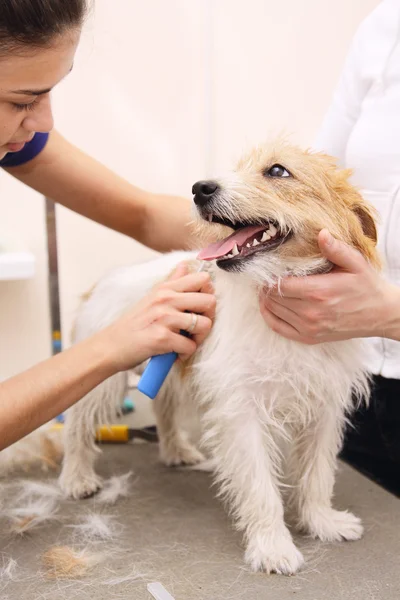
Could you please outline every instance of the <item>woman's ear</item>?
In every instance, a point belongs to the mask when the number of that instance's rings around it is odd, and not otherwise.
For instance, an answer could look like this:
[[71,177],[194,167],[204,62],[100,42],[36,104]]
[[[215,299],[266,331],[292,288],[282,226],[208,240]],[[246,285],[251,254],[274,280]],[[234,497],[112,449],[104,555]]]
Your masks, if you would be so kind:
[[377,230],[374,217],[371,210],[366,206],[358,204],[351,208],[357,216],[361,224],[364,235],[371,239],[376,245],[377,242]]

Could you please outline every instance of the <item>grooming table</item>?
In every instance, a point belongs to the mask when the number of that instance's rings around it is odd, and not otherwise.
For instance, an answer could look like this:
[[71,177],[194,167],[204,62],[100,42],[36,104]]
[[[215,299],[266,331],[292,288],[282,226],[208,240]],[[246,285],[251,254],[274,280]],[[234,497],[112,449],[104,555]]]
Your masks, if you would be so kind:
[[[40,567],[40,555],[52,545],[68,543],[69,528],[65,526],[80,514],[100,509],[94,498],[79,503],[63,502],[60,522],[51,523],[23,538],[11,539],[1,531],[0,550],[23,566],[24,574],[19,581],[12,582],[0,596],[2,600],[40,599],[67,600],[92,598],[108,600],[115,598],[138,600],[152,600],[146,589],[147,582],[160,581],[175,600],[347,600],[399,600],[400,594],[400,501],[344,464],[340,466],[337,483],[335,506],[352,510],[363,519],[365,534],[361,541],[352,543],[324,544],[303,538],[295,539],[308,560],[304,570],[295,577],[286,577],[251,573],[245,568],[240,534],[234,531],[222,505],[214,497],[209,473],[167,469],[158,463],[157,446],[152,444],[106,445],[99,469],[104,478],[133,470],[132,494],[127,498],[120,499],[114,507],[101,507],[101,513],[113,515],[125,528],[116,542],[120,553],[110,557],[90,575],[79,581],[48,581],[36,575]],[[136,571],[139,579],[110,586],[102,581],[106,574],[109,580]],[[103,543],[99,543],[99,551],[108,547]]]

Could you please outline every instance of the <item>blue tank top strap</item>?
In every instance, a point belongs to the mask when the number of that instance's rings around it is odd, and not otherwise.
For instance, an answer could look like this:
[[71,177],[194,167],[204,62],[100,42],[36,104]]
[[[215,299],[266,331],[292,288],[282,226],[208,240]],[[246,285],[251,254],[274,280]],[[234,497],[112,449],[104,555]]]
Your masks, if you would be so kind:
[[37,156],[43,149],[48,141],[49,135],[48,133],[36,133],[31,141],[25,144],[22,150],[18,152],[11,152],[6,154],[0,161],[0,167],[9,167],[18,166],[28,162]]

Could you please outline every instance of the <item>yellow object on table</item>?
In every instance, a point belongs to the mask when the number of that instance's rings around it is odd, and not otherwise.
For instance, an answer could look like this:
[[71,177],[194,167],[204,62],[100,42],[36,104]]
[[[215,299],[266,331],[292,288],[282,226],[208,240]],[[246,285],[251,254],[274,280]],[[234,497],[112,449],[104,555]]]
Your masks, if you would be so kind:
[[[102,442],[115,443],[126,443],[135,438],[142,439],[148,441],[157,441],[157,434],[149,429],[132,429],[126,425],[122,425],[116,424],[118,425],[101,426],[97,429],[95,438],[97,442],[104,443]],[[61,429],[65,426],[61,423],[55,423],[52,427],[55,429]]]

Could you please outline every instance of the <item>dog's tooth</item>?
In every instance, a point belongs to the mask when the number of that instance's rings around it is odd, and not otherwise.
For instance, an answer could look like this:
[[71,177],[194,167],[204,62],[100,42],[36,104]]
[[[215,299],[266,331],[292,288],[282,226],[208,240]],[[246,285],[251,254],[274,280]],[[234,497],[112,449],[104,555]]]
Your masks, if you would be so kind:
[[247,248],[250,248],[251,246],[250,242],[249,244],[248,242],[246,245]]
[[208,216],[208,220],[211,224],[212,220],[212,214],[209,214]]
[[276,227],[272,224],[269,225],[269,230],[268,230],[271,236],[272,237],[276,235],[277,231]]
[[261,241],[262,242],[268,241],[271,237],[267,232],[268,231],[264,231],[262,236]]
[[232,258],[233,256],[233,254],[228,254],[227,253],[226,258]]
[[253,243],[253,247],[258,245],[261,243],[256,239],[254,239]]
[[232,252],[233,256],[235,256],[239,254],[239,252],[237,244],[235,242]]

